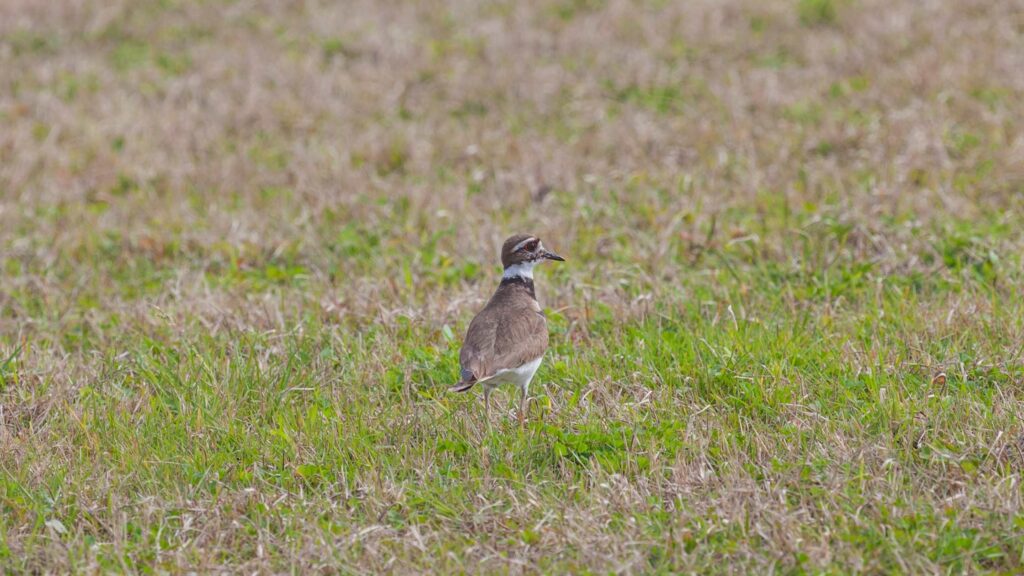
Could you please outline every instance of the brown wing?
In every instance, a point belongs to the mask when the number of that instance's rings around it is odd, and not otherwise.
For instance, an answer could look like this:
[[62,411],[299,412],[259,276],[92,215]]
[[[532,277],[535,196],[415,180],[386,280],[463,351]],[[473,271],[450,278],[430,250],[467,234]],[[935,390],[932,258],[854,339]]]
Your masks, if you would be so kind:
[[496,333],[494,349],[495,358],[493,368],[494,372],[506,369],[513,369],[536,359],[544,354],[548,346],[548,333],[545,319],[538,308],[534,309],[524,307],[521,312],[501,323]]
[[548,345],[548,334],[545,320],[535,300],[515,301],[499,306],[493,301],[471,322],[460,355],[463,382],[484,380],[504,369],[516,368],[543,355]]
[[487,377],[491,375],[490,368],[493,353],[497,324],[497,316],[491,308],[487,307],[478,314],[472,321],[467,332],[460,354],[461,381],[468,384]]

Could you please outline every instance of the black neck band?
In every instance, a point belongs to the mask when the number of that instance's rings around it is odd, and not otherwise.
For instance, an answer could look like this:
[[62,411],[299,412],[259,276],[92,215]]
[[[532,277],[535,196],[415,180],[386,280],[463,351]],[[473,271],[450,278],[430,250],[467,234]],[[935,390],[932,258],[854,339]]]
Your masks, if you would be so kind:
[[527,289],[531,297],[535,298],[534,285],[533,279],[531,278],[520,276],[512,276],[508,277],[503,277],[500,286],[522,285]]

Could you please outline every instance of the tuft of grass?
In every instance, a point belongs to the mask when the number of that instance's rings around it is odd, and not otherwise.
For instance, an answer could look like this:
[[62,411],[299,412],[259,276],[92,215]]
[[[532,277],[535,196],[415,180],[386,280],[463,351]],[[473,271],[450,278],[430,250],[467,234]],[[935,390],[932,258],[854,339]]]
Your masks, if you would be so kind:
[[114,68],[122,72],[143,66],[151,60],[151,47],[144,42],[128,39],[120,42],[113,50],[111,54],[111,62]]
[[553,2],[550,8],[550,12],[561,21],[570,21],[582,14],[592,13],[601,9],[605,6],[607,0],[558,0]]
[[680,112],[683,102],[683,96],[681,91],[677,86],[658,86],[646,87],[630,86],[620,89],[614,90],[614,98],[618,101],[636,105],[650,110],[658,114],[663,115]]
[[832,25],[836,23],[838,17],[836,4],[836,0],[798,0],[797,5],[797,12],[800,23],[806,26],[819,26]]

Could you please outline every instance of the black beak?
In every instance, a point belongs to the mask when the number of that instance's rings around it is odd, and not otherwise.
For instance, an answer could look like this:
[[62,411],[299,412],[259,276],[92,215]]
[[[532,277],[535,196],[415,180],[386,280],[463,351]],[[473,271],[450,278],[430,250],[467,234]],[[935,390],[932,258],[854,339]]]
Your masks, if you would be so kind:
[[566,260],[564,258],[554,253],[547,250],[545,250],[541,253],[541,257],[546,259],[563,262]]

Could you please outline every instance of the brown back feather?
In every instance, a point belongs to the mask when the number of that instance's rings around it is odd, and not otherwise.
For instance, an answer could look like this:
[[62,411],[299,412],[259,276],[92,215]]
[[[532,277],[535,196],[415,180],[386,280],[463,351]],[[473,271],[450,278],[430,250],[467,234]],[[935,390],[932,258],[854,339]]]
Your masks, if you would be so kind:
[[538,304],[526,286],[521,284],[501,285],[488,304],[471,322],[460,355],[460,362],[463,372],[463,381],[468,384],[466,376],[471,375],[473,381],[486,380],[502,369],[514,369],[543,355],[548,347],[548,333],[545,319]]

